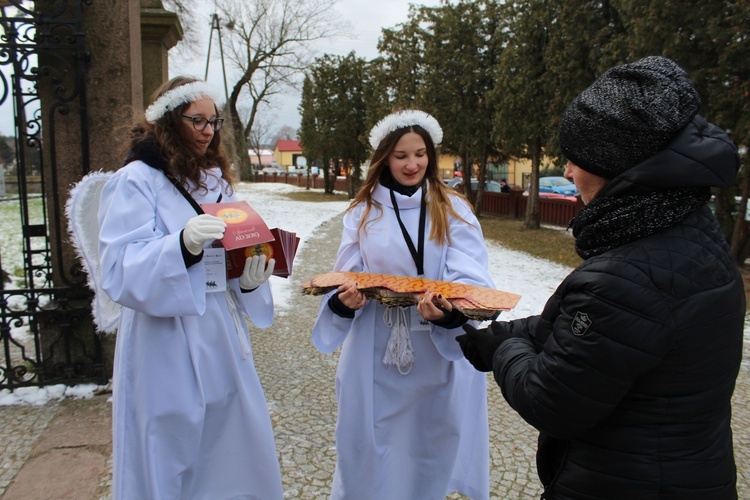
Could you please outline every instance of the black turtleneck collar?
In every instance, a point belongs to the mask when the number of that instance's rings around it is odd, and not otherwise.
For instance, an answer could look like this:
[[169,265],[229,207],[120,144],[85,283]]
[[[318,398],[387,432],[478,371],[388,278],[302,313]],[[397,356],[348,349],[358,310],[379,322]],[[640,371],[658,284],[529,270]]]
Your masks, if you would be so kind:
[[381,175],[380,182],[384,187],[391,189],[396,192],[403,195],[410,197],[419,190],[423,183],[413,186],[406,186],[401,184],[394,179],[389,169],[385,169]]
[[156,144],[155,137],[148,136],[136,144],[128,151],[123,165],[138,160],[142,161],[153,168],[166,172],[168,171],[168,162],[163,156],[161,151]]

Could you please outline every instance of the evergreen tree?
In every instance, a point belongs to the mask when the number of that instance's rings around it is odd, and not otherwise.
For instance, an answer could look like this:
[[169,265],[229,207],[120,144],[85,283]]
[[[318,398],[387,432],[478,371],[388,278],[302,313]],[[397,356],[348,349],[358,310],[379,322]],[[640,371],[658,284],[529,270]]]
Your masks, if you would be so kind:
[[551,8],[554,2],[550,0],[507,1],[503,6],[505,24],[501,28],[508,36],[507,44],[495,68],[496,87],[490,96],[497,111],[494,117],[494,128],[497,140],[501,142],[508,155],[531,159],[532,171],[524,225],[528,229],[537,229],[541,226],[538,198],[538,179],[544,144],[548,142],[550,132],[549,103],[554,99],[557,89],[554,85],[554,75],[548,71],[545,58],[549,43],[549,28],[556,17]]
[[336,143],[336,155],[342,160],[347,176],[347,185],[349,198],[354,198],[362,182],[362,163],[367,160],[368,152],[366,133],[366,108],[364,94],[364,83],[365,61],[357,57],[353,52],[338,61],[336,84],[337,93],[336,98],[336,123],[337,135],[339,139]]
[[301,121],[298,134],[303,151],[308,162],[307,166],[308,182],[306,188],[310,189],[309,178],[312,166],[316,163],[319,163],[322,156],[318,134],[318,127],[316,115],[317,111],[314,98],[313,82],[310,76],[306,76],[303,82],[301,102],[298,108],[301,116]]
[[[385,67],[384,57],[379,57],[365,63],[364,88],[365,103],[367,119],[366,120],[366,130],[370,131],[374,125],[381,119],[393,111],[393,105],[391,97],[391,88],[389,85],[390,75]],[[367,143],[369,147],[369,140],[366,140]]]
[[408,21],[399,25],[394,29],[383,29],[378,44],[378,49],[381,54],[382,74],[388,75],[381,83],[386,85],[386,90],[392,109],[420,108],[422,104],[418,98],[424,77],[424,37],[419,22],[419,8],[410,4]]
[[532,169],[524,226],[531,229],[539,227],[538,176],[542,158],[556,159],[559,167],[564,165],[557,140],[559,121],[564,111],[573,99],[604,71],[613,65],[623,62],[627,55],[628,37],[619,12],[610,1],[572,0],[522,0],[515,2],[506,2],[504,6],[504,32],[508,33],[507,45],[496,68],[497,90],[493,95],[498,111],[495,117],[495,132],[509,155],[531,159]]
[[15,140],[13,136],[0,136],[0,165],[8,167],[15,163]]
[[499,147],[492,134],[492,117],[495,111],[487,97],[494,87],[495,81],[491,72],[487,70],[497,63],[502,46],[493,39],[499,35],[499,11],[495,2],[483,0],[479,1],[462,1],[454,5],[446,3],[436,8],[422,8],[419,13],[424,39],[424,84],[419,90],[419,100],[440,122],[444,131],[442,150],[462,157],[465,195],[471,196],[471,165],[479,164],[478,189],[475,202],[475,212],[480,215],[484,183],[486,177],[488,158],[500,156]]
[[718,15],[709,20],[707,27],[708,36],[723,48],[716,61],[716,78],[706,85],[707,116],[729,131],[734,141],[741,146],[741,168],[739,176],[739,189],[740,201],[735,212],[735,219],[731,235],[731,252],[736,261],[742,265],[750,255],[750,242],[745,217],[750,189],[750,176],[748,172],[747,148],[750,144],[750,3],[743,1],[724,2],[726,9],[722,15]]
[[[646,3],[633,0],[620,0],[617,4],[630,36],[630,58],[634,59],[649,55],[663,55],[674,60],[688,72],[695,83],[702,100],[701,114],[730,133],[735,142],[745,147],[749,144],[750,132],[748,113],[750,84],[750,5],[747,1],[707,0],[699,2],[679,2],[675,0],[658,0]],[[744,217],[750,180],[746,176],[747,158],[743,155],[738,188],[714,190],[716,214],[731,244],[732,254],[739,263],[743,262],[749,251]],[[737,195],[741,196],[739,210],[735,201]]]
[[365,62],[352,53],[345,57],[326,55],[316,60],[304,84],[301,109],[303,118],[300,129],[300,138],[309,161],[320,160],[323,166],[326,193],[332,193],[336,175],[342,167],[347,173],[347,181],[350,197],[353,197],[361,182],[361,165],[366,159],[368,151],[365,140],[366,126],[366,113],[364,93],[364,80]]

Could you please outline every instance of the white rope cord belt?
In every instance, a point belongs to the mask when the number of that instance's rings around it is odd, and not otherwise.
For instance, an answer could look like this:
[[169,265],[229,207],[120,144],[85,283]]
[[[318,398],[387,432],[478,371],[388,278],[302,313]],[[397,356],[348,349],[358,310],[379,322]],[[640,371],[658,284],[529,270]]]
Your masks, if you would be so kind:
[[230,288],[226,292],[228,307],[233,319],[236,328],[241,349],[241,353],[242,359],[246,359],[251,355],[250,346],[248,324],[249,318],[241,311],[241,307],[239,304],[239,299],[234,290]]
[[387,327],[391,327],[391,334],[388,341],[384,357],[382,362],[388,366],[396,366],[399,372],[403,375],[409,374],[413,366],[415,359],[411,341],[409,328],[407,322],[407,315],[408,307],[388,307],[384,313],[384,322]]

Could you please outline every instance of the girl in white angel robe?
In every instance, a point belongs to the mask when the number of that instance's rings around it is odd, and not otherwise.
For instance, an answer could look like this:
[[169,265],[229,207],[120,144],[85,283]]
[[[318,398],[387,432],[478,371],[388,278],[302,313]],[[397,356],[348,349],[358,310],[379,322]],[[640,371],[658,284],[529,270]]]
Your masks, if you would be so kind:
[[[186,268],[180,248],[180,232],[196,212],[161,172],[138,160],[119,170],[102,190],[100,246],[104,289],[113,300],[123,305],[117,336],[113,395],[114,457],[117,467],[131,472],[121,478],[129,483],[113,485],[123,498],[183,498],[187,491],[192,499],[245,498],[248,491],[254,492],[249,498],[267,499],[282,498],[281,481],[272,428],[264,394],[255,369],[246,330],[239,332],[230,308],[238,305],[258,327],[268,327],[273,321],[273,301],[268,281],[250,293],[241,293],[237,279],[228,280],[228,293],[207,293],[204,261]],[[220,194],[226,202],[234,200],[214,169],[206,177],[208,193],[192,193],[198,203],[214,203]],[[239,300],[227,300],[230,293]]]
[[[338,418],[336,428],[337,462],[331,498],[364,499],[441,499],[454,490],[474,499],[489,499],[489,440],[485,374],[475,370],[464,358],[455,337],[463,332],[462,328],[445,329],[423,321],[414,307],[388,309],[378,301],[370,300],[350,319],[334,314],[327,303],[334,290],[323,298],[313,333],[313,343],[322,353],[330,353],[342,345],[335,384],[338,402]],[[372,193],[373,200],[383,211],[381,218],[376,207],[370,211],[366,232],[359,229],[364,205],[357,205],[346,213],[342,238],[334,270],[409,276],[416,276],[416,269],[394,212],[389,189],[379,184]],[[439,245],[427,237],[424,246],[424,278],[495,287],[487,271],[487,253],[479,223],[464,200],[451,195],[453,207],[465,221],[450,218],[450,244]],[[415,360],[406,375],[383,362],[395,315],[405,312]],[[418,241],[421,190],[410,196],[394,193],[403,223],[414,242]],[[427,216],[425,234],[430,235],[431,221]]]
[[[200,214],[199,204],[234,200],[232,189],[222,176],[231,171],[220,141],[221,120],[216,105],[216,92],[204,82],[176,76],[160,88],[158,98],[145,110],[146,123],[131,127],[128,164],[115,173],[102,189],[99,210],[99,253],[101,289],[122,308],[117,332],[113,385],[113,498],[118,499],[205,499],[232,498],[283,499],[279,467],[268,409],[253,362],[245,315],[261,328],[271,325],[273,318],[273,300],[267,279],[274,267],[271,260],[260,278],[245,271],[239,279],[228,280],[225,292],[208,293],[205,248],[224,232],[224,223],[217,218]],[[181,168],[186,177],[184,184],[175,178],[173,185],[163,172]],[[185,168],[190,162],[198,171]]]

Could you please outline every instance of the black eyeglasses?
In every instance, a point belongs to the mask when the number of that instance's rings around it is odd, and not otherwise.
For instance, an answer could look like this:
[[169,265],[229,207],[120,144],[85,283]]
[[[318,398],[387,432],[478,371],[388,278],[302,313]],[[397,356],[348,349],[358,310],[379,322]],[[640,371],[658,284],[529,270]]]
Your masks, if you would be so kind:
[[224,120],[223,118],[217,118],[210,120],[203,117],[186,115],[183,114],[182,117],[190,119],[192,122],[193,126],[196,131],[203,131],[210,124],[213,130],[216,131],[221,130]]

